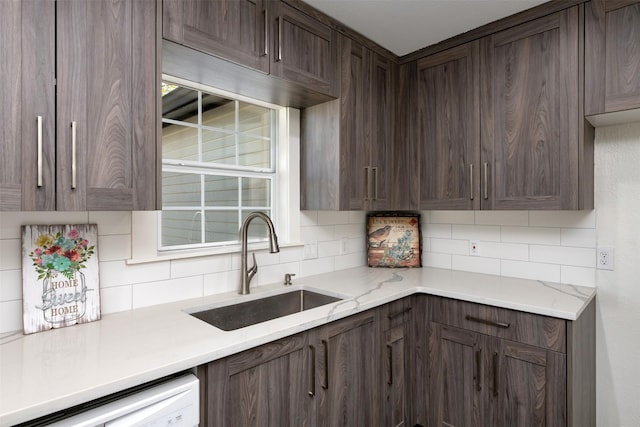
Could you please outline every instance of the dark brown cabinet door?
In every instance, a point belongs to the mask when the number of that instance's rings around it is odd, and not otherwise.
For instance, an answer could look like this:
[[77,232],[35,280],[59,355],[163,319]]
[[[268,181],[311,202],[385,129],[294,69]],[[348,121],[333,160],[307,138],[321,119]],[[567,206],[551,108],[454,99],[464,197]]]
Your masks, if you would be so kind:
[[159,89],[156,77],[156,19],[155,2],[126,0],[104,1],[63,0],[56,2],[57,12],[57,210],[131,210],[154,209],[156,205],[156,99]]
[[473,42],[421,59],[417,61],[418,131],[418,142],[420,153],[420,209],[476,209],[480,208],[479,179],[479,145],[480,139],[479,116],[479,71],[478,42]]
[[377,425],[380,419],[379,391],[380,365],[379,360],[380,338],[379,323],[377,319],[378,310],[370,310],[332,323],[324,327],[320,334],[320,345],[323,351],[319,372],[321,387],[323,393],[318,409],[318,421],[320,426],[366,426]]
[[567,424],[566,407],[567,398],[566,391],[566,355],[544,349],[506,340],[494,339],[491,351],[492,402],[491,407],[494,414],[492,426],[562,426]]
[[315,426],[315,405],[313,367],[315,352],[309,347],[306,334],[300,334],[264,345],[208,364],[198,368],[198,376],[204,388],[201,404],[201,425],[206,426]]
[[429,394],[431,426],[447,426],[462,427],[492,425],[486,417],[486,396],[488,392],[485,382],[485,374],[486,336],[475,332],[435,323],[431,323],[429,346],[430,361]]
[[640,30],[640,3],[636,0],[595,0],[586,4],[585,11],[585,115],[595,114],[640,108]]
[[482,209],[579,209],[581,201],[579,195],[580,188],[581,124],[579,87],[579,36],[578,7],[573,7],[495,34],[481,40],[481,61],[482,163]]
[[55,3],[51,1],[25,0],[0,2],[0,90],[3,100],[0,106],[0,211],[55,210],[55,24]]
[[272,46],[270,72],[274,75],[298,83],[306,88],[337,97],[339,93],[338,64],[338,37],[336,31],[287,4],[280,1],[270,3],[271,12],[269,12],[272,25],[273,42],[268,45]]
[[214,1],[192,0],[163,0],[163,38],[235,62],[266,73],[269,73],[269,36],[268,13],[263,0],[218,0]]

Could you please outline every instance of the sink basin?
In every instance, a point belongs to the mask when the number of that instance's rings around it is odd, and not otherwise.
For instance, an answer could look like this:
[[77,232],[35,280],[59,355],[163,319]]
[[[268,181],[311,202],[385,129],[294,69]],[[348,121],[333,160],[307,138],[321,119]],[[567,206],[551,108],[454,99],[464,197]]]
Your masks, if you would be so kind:
[[193,313],[191,315],[222,330],[229,331],[245,327],[328,304],[342,300],[338,298],[306,290],[297,290],[290,292],[232,305],[215,308]]

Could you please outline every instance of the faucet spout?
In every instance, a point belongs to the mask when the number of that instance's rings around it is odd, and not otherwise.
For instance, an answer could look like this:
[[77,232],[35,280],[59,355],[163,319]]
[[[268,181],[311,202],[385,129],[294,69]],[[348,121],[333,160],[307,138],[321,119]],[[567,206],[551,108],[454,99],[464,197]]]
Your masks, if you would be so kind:
[[260,218],[266,223],[269,233],[269,238],[270,252],[275,253],[279,252],[279,247],[275,230],[275,228],[270,218],[265,214],[261,212],[251,212],[244,221],[241,228],[241,284],[239,294],[244,295],[249,293],[249,288],[250,282],[257,272],[258,268],[255,257],[253,253],[253,265],[251,268],[247,268],[247,263],[248,229],[252,220],[256,218]]

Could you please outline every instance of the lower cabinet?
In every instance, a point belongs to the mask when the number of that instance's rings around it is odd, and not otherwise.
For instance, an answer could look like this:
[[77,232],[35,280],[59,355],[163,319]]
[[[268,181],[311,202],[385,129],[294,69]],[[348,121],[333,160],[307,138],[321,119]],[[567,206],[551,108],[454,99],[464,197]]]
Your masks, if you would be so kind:
[[576,322],[434,296],[414,295],[367,311],[200,366],[196,369],[201,382],[201,425],[206,426],[463,426],[595,426],[595,303],[591,302]]

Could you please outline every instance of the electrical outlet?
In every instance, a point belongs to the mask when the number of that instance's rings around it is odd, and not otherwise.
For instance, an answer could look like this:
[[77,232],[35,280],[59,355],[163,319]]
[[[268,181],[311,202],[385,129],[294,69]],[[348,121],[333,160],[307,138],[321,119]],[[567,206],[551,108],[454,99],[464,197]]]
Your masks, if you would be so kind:
[[479,256],[480,254],[480,241],[478,240],[470,240],[469,243],[469,252],[471,256]]
[[347,254],[349,249],[348,248],[348,238],[343,238],[340,240],[340,244],[339,253],[341,255]]
[[318,258],[318,245],[317,241],[308,241],[310,242],[305,242],[304,247],[304,251],[303,256],[305,260]]
[[597,248],[597,269],[610,270],[614,270],[614,247],[602,246]]

